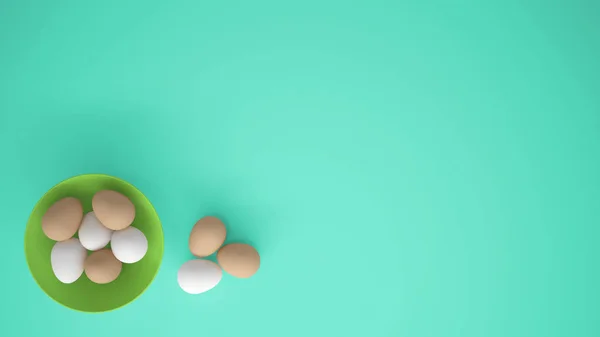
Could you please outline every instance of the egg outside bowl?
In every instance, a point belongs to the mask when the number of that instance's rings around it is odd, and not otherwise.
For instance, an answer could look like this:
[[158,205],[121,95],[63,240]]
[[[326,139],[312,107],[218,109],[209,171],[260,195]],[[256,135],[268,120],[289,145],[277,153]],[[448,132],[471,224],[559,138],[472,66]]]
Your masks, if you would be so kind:
[[[34,208],[26,225],[25,238],[25,255],[28,266],[33,277],[42,290],[55,301],[71,309],[86,312],[98,313],[114,310],[130,303],[141,295],[153,281],[161,265],[164,248],[164,238],[160,220],[154,208],[147,198],[134,186],[118,178],[101,174],[87,174],[73,177],[61,182],[49,190],[38,202]],[[129,198],[136,207],[136,215],[132,225],[142,231],[148,240],[148,249],[146,254],[139,262],[132,264],[124,264],[119,277],[113,282],[101,285],[91,282],[84,273],[78,280],[70,284],[63,284],[55,276],[52,269],[50,255],[55,242],[45,236],[42,230],[41,223],[42,216],[53,203],[65,197],[70,196],[77,198],[82,202],[84,213],[92,211],[92,197],[96,192],[105,189],[116,190]]]

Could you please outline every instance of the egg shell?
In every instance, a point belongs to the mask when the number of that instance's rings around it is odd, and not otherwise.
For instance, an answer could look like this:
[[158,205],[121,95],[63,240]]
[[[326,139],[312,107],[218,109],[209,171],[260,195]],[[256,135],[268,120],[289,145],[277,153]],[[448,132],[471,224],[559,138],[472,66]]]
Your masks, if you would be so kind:
[[77,238],[70,238],[70,239],[58,242],[54,245],[51,251],[51,266],[54,273],[58,280],[63,283],[68,284],[75,282],[82,274],[84,270],[84,264],[87,254],[86,250]]
[[223,244],[226,238],[226,229],[224,224],[217,217],[207,216],[196,222],[192,229],[189,239],[189,248],[192,254],[198,257],[205,257],[210,255],[217,251]]
[[84,268],[87,277],[93,282],[99,284],[106,284],[115,280],[119,275],[122,269],[122,263],[116,259],[110,249],[103,249],[102,250],[96,251],[92,253],[85,259]]
[[185,262],[180,268],[178,272],[178,283],[182,290],[190,294],[199,294],[212,289],[221,281],[222,275],[222,270],[218,265],[211,261],[207,260],[196,259]]
[[49,238],[56,241],[63,241],[72,238],[77,231],[81,223],[83,216],[83,210],[81,202],[77,199],[72,197],[67,197],[58,201],[51,206],[49,208],[43,216],[41,222],[42,229],[45,235]]
[[106,227],[112,230],[121,230],[126,228],[131,225],[135,218],[135,207],[131,201],[124,195],[118,192],[110,190],[102,190],[95,194],[92,199],[92,207],[95,214],[99,221]]
[[217,254],[217,260],[222,269],[233,276],[240,278],[248,278],[254,275],[258,270],[260,266],[260,257],[256,249],[249,245],[238,243],[232,243],[234,244],[229,244],[221,248]]
[[93,212],[89,212],[84,217],[78,232],[78,236],[81,243],[87,250],[95,251],[104,248],[110,242],[113,231],[102,225]]
[[118,231],[113,232],[111,240],[111,248],[116,258],[123,263],[134,263],[140,261],[146,254],[148,247],[148,241],[144,234],[138,229],[134,227],[128,227],[128,228]]

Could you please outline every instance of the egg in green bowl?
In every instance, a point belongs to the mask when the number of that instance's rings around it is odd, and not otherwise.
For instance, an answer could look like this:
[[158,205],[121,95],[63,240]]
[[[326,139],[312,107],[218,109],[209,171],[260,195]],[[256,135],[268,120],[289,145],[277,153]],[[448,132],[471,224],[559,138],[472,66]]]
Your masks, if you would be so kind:
[[[162,261],[164,246],[164,239],[161,222],[154,208],[148,199],[134,186],[118,178],[101,174],[87,174],[73,177],[61,182],[52,188],[38,201],[27,222],[25,234],[25,255],[30,272],[37,283],[46,294],[57,302],[71,309],[86,312],[103,312],[120,308],[136,299],[146,290],[156,276]],[[50,206],[62,198],[73,197],[81,201],[84,213],[92,211],[92,198],[99,190],[114,190],[128,197],[135,207],[135,218],[131,226],[138,228],[145,236],[148,242],[148,249],[145,255],[140,261],[130,264],[123,264],[122,271],[116,280],[106,284],[96,284],[89,280],[84,273],[75,283],[65,284],[60,282],[54,274],[51,264],[51,251],[56,242],[48,238],[42,230],[41,219]]]

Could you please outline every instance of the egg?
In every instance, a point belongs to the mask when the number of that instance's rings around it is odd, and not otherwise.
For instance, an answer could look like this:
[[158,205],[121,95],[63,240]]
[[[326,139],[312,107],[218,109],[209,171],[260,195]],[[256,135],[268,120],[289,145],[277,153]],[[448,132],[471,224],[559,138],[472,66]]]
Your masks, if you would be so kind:
[[114,281],[119,275],[122,269],[122,263],[116,259],[110,249],[102,249],[92,253],[85,259],[84,268],[87,277],[93,282],[99,284],[105,284]]
[[226,230],[225,226],[217,217],[207,216],[196,222],[192,229],[189,239],[189,248],[192,254],[198,257],[205,257],[210,255],[217,251],[225,241],[226,235]]
[[148,247],[148,241],[144,234],[138,229],[134,227],[128,227],[128,228],[118,231],[113,232],[111,240],[111,248],[116,258],[123,263],[134,263],[140,261],[146,254]]
[[106,227],[112,230],[121,230],[126,228],[131,225],[135,217],[135,208],[132,202],[124,195],[118,192],[110,190],[102,190],[95,194],[92,199],[92,208],[98,220]]
[[182,290],[190,294],[199,294],[207,291],[215,287],[220,281],[222,277],[222,271],[220,267],[212,261],[196,259],[188,261],[181,266],[178,272],[178,283]]
[[61,199],[48,208],[41,221],[42,230],[47,237],[56,241],[63,241],[72,238],[77,231],[81,223],[83,216],[83,210],[81,202],[77,199],[72,197],[68,197]]
[[223,270],[235,277],[242,278],[248,278],[256,273],[260,266],[260,257],[257,251],[251,245],[236,243],[228,244],[221,248],[217,254],[217,261]]
[[87,250],[95,251],[105,247],[110,241],[113,231],[109,229],[102,225],[93,212],[88,212],[84,217],[81,225],[78,232],[78,236],[81,243]]
[[51,251],[51,267],[55,275],[60,282],[67,284],[75,282],[82,274],[84,270],[84,264],[87,254],[86,250],[77,238],[71,238],[67,240],[55,243]]

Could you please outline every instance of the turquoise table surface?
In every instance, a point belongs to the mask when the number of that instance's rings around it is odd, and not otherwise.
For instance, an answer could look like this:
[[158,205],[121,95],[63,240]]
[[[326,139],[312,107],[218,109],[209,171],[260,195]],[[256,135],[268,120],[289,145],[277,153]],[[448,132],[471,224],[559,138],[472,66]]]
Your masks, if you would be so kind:
[[[0,0],[0,225],[3,243],[0,247],[0,335],[57,337],[186,336],[302,337],[307,336],[388,337],[577,337],[600,336],[600,73],[600,2],[591,0],[327,1],[58,1]],[[25,261],[23,243],[25,223],[35,203],[50,188],[65,178],[86,173],[103,173],[120,177],[138,187],[153,203],[163,223],[165,246],[163,263],[154,282],[140,298],[120,310],[103,314],[84,314],[60,306],[43,293],[31,277]],[[222,217],[230,230],[227,241],[255,244],[263,259],[260,271],[248,281],[226,275],[213,291],[192,297],[177,287],[177,269],[191,257],[186,243],[194,221],[210,214]]]

